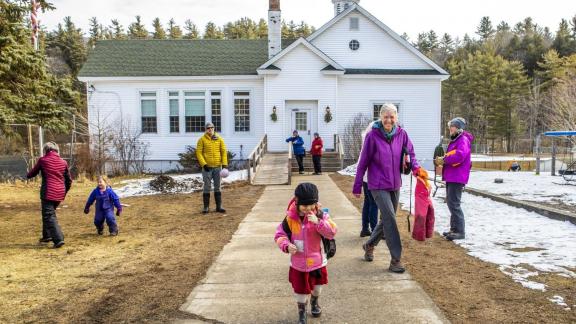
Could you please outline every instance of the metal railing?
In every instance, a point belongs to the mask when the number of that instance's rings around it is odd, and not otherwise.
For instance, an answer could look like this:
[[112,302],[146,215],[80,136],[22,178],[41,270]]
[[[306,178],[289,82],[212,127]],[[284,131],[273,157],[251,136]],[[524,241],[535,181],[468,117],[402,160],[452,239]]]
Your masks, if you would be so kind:
[[267,135],[266,133],[248,157],[248,169],[247,167],[248,174],[248,178],[251,184],[252,184],[258,168],[268,148]]
[[344,150],[342,142],[339,135],[338,134],[334,134],[334,147],[340,161],[340,168],[343,169],[344,167]]

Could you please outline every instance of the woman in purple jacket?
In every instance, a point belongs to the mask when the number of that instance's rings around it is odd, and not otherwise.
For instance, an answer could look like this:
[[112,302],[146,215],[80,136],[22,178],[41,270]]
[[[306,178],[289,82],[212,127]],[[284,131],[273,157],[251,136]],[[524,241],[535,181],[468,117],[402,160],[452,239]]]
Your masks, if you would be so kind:
[[396,273],[403,273],[405,269],[401,262],[401,255],[402,249],[400,237],[395,217],[399,199],[399,192],[401,185],[401,175],[403,152],[407,153],[410,157],[413,173],[418,174],[420,168],[417,162],[413,147],[407,133],[397,123],[397,108],[391,104],[385,104],[380,111],[380,120],[375,122],[371,130],[366,135],[357,168],[353,191],[354,195],[359,198],[361,193],[363,176],[368,170],[368,187],[381,213],[381,219],[368,240],[363,246],[365,253],[364,257],[366,261],[372,261],[375,246],[384,238],[389,249],[392,259],[390,263],[389,270]]
[[465,131],[466,122],[462,117],[458,117],[451,120],[448,124],[451,139],[444,157],[439,157],[435,162],[436,165],[443,165],[443,169],[442,173],[443,179],[446,183],[446,193],[447,204],[451,214],[450,223],[450,231],[442,233],[444,237],[449,240],[465,239],[465,228],[464,215],[460,206],[462,192],[469,179],[471,167],[471,150],[470,152],[471,143],[474,139],[473,135]]

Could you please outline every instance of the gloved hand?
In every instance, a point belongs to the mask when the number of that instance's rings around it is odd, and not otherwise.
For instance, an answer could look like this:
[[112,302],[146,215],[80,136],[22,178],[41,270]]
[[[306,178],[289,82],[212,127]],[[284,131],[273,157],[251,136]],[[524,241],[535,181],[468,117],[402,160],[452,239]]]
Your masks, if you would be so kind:
[[444,157],[437,157],[434,161],[435,166],[443,166],[444,164]]
[[226,165],[222,165],[223,170],[224,169],[228,169],[228,166]]
[[116,212],[116,216],[120,216],[122,211],[121,209],[117,209]]
[[294,255],[297,251],[298,250],[296,246],[297,245],[295,245],[291,243],[288,246],[288,253],[291,253],[289,254]]
[[204,164],[203,169],[205,172],[209,172],[210,170],[210,169],[206,164],[205,166]]
[[84,209],[84,214],[89,214],[90,210],[88,206],[87,208]]
[[319,223],[319,219],[316,214],[312,213],[310,213],[306,216],[308,217],[308,221],[312,223],[317,224]]
[[428,174],[426,170],[421,167],[414,171],[414,176],[419,178],[428,179]]

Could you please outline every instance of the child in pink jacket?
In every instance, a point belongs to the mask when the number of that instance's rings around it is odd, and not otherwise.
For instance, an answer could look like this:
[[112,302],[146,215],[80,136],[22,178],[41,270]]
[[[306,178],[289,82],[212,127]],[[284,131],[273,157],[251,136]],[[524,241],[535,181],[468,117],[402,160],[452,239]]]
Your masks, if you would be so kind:
[[[275,242],[282,251],[291,255],[291,263],[289,273],[289,281],[292,285],[298,305],[299,323],[306,323],[307,319],[306,309],[308,297],[312,295],[310,299],[312,317],[318,317],[322,314],[318,301],[322,287],[328,283],[327,258],[322,242],[322,238],[333,239],[337,231],[336,224],[330,218],[327,212],[323,212],[318,201],[318,188],[312,183],[300,183],[295,190],[295,197],[290,201],[285,218],[282,224],[278,225],[275,236]],[[289,229],[290,234],[285,230],[286,225]]]

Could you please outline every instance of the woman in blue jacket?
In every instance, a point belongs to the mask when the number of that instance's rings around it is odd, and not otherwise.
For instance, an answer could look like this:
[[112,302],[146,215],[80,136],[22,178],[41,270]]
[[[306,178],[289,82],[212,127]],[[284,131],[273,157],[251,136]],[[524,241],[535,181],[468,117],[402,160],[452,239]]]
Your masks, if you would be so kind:
[[98,235],[103,235],[104,226],[104,222],[106,222],[111,236],[115,236],[118,235],[118,228],[115,216],[114,215],[114,207],[116,207],[116,216],[120,216],[122,209],[119,198],[109,185],[107,179],[103,176],[98,176],[98,185],[91,193],[85,205],[84,213],[87,214],[90,212],[90,207],[96,200],[96,211],[94,221],[94,223],[97,229]]
[[299,168],[299,174],[304,174],[304,169],[303,162],[304,156],[305,158],[306,151],[304,147],[304,143],[303,139],[299,135],[297,130],[293,130],[293,136],[286,139],[286,142],[292,142],[294,155],[296,156],[296,158]]

